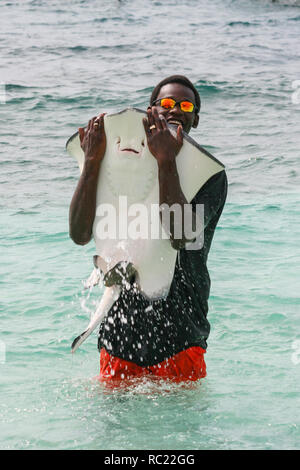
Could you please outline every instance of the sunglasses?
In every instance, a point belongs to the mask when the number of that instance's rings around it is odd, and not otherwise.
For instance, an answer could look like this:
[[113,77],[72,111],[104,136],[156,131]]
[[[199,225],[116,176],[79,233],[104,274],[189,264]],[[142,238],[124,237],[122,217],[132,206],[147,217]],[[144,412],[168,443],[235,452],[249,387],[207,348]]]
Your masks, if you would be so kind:
[[180,107],[182,111],[190,113],[194,111],[194,109],[197,113],[197,109],[193,103],[189,101],[183,100],[185,101],[176,102],[174,99],[170,98],[163,98],[155,100],[152,104],[152,106],[158,103],[162,107],[166,109],[170,109],[174,108],[177,104],[180,104]]

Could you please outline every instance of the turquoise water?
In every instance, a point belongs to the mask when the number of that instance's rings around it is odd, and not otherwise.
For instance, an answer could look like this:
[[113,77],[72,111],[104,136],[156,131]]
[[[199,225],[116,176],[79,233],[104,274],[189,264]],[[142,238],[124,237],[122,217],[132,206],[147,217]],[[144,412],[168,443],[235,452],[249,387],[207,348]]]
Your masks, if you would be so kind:
[[[10,449],[299,449],[300,428],[299,417],[300,339],[299,299],[299,146],[300,99],[294,82],[300,79],[299,39],[300,9],[285,2],[250,0],[78,1],[4,1],[0,5],[1,88],[0,101],[1,261],[0,265],[1,309],[0,340],[0,448]],[[230,185],[227,203],[215,236],[209,260],[212,283],[209,317],[212,327],[206,359],[209,376],[199,384],[186,387],[144,380],[122,389],[108,389],[93,380],[99,369],[96,333],[83,345],[73,358],[70,352],[71,342],[84,328],[101,292],[97,290],[88,295],[81,285],[92,269],[93,246],[78,247],[68,238],[68,207],[79,175],[76,165],[63,149],[69,136],[98,112],[120,110],[130,105],[146,108],[151,89],[159,80],[173,73],[184,73],[196,84],[203,102],[199,128],[190,134],[226,165]]]

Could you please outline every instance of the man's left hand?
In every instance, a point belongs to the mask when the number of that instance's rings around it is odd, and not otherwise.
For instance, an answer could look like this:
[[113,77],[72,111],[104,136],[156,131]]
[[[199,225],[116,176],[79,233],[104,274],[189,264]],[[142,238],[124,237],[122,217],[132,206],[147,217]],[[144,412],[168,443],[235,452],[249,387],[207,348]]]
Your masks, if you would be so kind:
[[176,137],[173,136],[164,117],[159,115],[156,108],[148,108],[147,113],[147,118],[142,119],[145,130],[149,149],[157,161],[159,166],[169,163],[173,163],[183,144],[183,132],[181,124],[178,127]]

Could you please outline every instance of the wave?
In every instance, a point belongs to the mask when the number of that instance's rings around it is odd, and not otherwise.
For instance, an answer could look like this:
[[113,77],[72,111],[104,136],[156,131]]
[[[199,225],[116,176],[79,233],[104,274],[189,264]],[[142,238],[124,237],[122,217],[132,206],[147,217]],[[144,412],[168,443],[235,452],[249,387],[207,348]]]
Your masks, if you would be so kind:
[[26,90],[37,89],[41,87],[29,86],[31,85],[25,85],[13,83],[6,83],[5,86],[6,91],[21,91]]
[[248,26],[246,27],[253,26],[259,26],[260,24],[260,22],[256,21],[252,22],[244,21],[232,21],[226,24],[229,26]]
[[276,3],[281,5],[290,6],[300,6],[300,0],[272,0],[272,3]]
[[214,94],[223,92],[225,88],[229,85],[227,82],[212,82],[204,80],[198,80],[195,84],[196,89],[200,92],[198,93],[207,94]]

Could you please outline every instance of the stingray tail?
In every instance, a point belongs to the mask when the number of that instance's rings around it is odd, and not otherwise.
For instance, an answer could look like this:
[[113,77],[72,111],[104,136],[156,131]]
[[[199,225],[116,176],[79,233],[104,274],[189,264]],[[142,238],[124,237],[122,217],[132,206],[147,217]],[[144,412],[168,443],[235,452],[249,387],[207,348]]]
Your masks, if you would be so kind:
[[91,320],[86,330],[77,337],[73,341],[71,348],[73,354],[79,347],[90,335],[94,330],[103,320],[114,303],[119,297],[121,288],[117,285],[110,287],[106,287],[100,303],[91,319]]
[[71,350],[73,354],[85,340],[92,332],[93,331],[89,328],[81,334],[77,337],[76,337],[71,346]]

